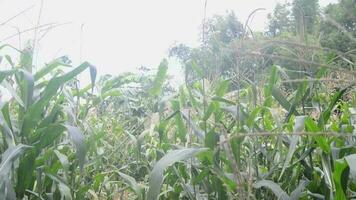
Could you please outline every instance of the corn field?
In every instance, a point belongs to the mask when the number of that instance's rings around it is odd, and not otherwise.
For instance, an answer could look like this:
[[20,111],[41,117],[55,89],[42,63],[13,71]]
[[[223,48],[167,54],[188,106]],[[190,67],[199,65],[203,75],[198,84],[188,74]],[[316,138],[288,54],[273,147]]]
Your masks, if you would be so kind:
[[[9,68],[0,70],[1,99],[0,104],[0,199],[66,199],[137,199],[141,200],[174,199],[279,199],[283,200],[312,199],[340,200],[345,199],[356,199],[356,91],[355,51],[344,52],[320,46],[312,35],[298,33],[292,40],[287,35],[272,39],[250,33],[246,22],[239,37],[226,43],[213,41],[217,33],[204,26],[202,48],[191,53],[189,58],[183,59],[184,83],[176,86],[168,74],[169,60],[163,59],[156,69],[143,70],[139,73],[125,73],[118,75],[97,76],[97,68],[87,61],[75,67],[67,55],[57,58],[42,66],[34,66],[32,46],[18,49],[9,44],[0,44],[0,64]],[[82,88],[78,76],[83,74],[89,78],[91,83]],[[4,50],[17,54],[19,59],[12,59]],[[206,52],[206,56],[199,56],[198,52]],[[231,59],[226,61],[224,55],[229,55]],[[213,52],[214,48],[219,48],[219,53]]]

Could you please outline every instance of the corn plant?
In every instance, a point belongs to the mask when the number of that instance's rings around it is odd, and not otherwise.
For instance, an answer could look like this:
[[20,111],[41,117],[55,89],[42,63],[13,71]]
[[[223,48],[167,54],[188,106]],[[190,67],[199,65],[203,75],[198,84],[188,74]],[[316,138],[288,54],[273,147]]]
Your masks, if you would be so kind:
[[[194,50],[191,59],[184,55],[185,83],[176,89],[170,88],[167,59],[162,61],[153,75],[148,69],[139,74],[128,73],[116,76],[110,75],[103,76],[96,83],[96,70],[88,61],[74,68],[67,57],[60,57],[40,68],[33,66],[31,47],[20,50],[4,44],[0,49],[8,48],[20,53],[18,64],[8,54],[2,57],[0,64],[9,66],[8,70],[0,70],[0,84],[5,95],[0,104],[1,153],[0,172],[0,199],[177,199],[351,199],[356,197],[356,150],[355,146],[356,114],[355,81],[348,81],[333,90],[324,80],[336,74],[351,78],[356,72],[338,66],[321,51],[304,57],[300,49],[307,48],[304,44],[285,43],[299,48],[287,50],[287,58],[300,54],[300,60],[291,58],[285,62],[276,62],[285,56],[286,47],[272,49],[274,54],[267,55],[264,43],[260,49],[255,42],[242,32],[243,39],[229,40],[229,45],[223,45],[229,56],[238,52],[238,56],[223,62],[228,64],[229,71],[225,73],[214,68],[222,52],[211,52],[219,43],[212,42],[214,47],[204,44],[200,50]],[[87,69],[90,71],[91,84],[81,89],[76,77]],[[267,68],[258,77],[253,70]],[[354,66],[353,60],[346,60],[348,66]],[[308,61],[309,57],[323,63]],[[315,68],[306,70],[307,66]]]
[[[335,199],[345,199],[352,198],[355,184],[353,163],[355,158],[354,135],[355,124],[354,117],[354,105],[343,101],[343,97],[353,90],[353,84],[329,94],[319,90],[321,82],[310,82],[306,79],[301,82],[294,92],[287,94],[282,89],[285,68],[273,65],[262,89],[250,83],[243,83],[243,87],[236,91],[231,79],[222,79],[211,82],[201,76],[192,83],[181,86],[177,92],[164,97],[158,93],[143,92],[136,93],[135,98],[139,99],[142,94],[144,98],[136,102],[140,105],[140,101],[155,103],[158,108],[146,109],[144,114],[137,116],[143,125],[137,130],[137,123],[125,125],[130,143],[126,147],[131,154],[127,155],[127,162],[111,168],[118,175],[106,176],[112,180],[116,180],[129,187],[137,199],[272,199],[305,199],[312,198]],[[317,79],[329,73],[322,67],[316,74]],[[153,81],[151,88],[155,88],[162,87],[162,81]],[[155,79],[162,80],[165,73],[163,67]],[[308,105],[312,106],[312,110],[305,110]],[[116,104],[117,108],[122,108],[122,104]],[[114,115],[122,119],[122,115]]]
[[[76,89],[76,76],[85,70],[90,69],[92,86],[95,82],[96,70],[93,66],[86,62],[77,67],[71,67],[68,57],[61,57],[52,61],[35,72],[32,63],[32,51],[29,47],[23,50],[17,50],[20,55],[20,62],[16,65],[10,57],[5,55],[5,60],[12,68],[0,72],[0,78],[1,86],[12,96],[7,100],[1,102],[1,111],[0,115],[2,138],[1,148],[0,187],[0,199],[13,199],[27,197],[31,199],[36,198],[72,199],[74,197],[78,198],[77,187],[83,180],[81,173],[85,162],[86,147],[85,138],[81,130],[81,125],[78,117],[79,111],[77,107],[79,102],[74,99],[72,95]],[[72,143],[77,156],[75,160],[73,155],[70,143]],[[64,71],[64,66],[70,70]],[[9,47],[5,45],[0,48]]]

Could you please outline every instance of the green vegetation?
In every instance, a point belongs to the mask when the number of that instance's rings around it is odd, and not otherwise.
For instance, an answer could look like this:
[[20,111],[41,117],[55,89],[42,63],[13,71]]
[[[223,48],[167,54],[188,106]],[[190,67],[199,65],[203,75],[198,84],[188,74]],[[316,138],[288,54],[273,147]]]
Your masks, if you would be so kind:
[[[324,14],[320,15],[318,1],[295,0],[292,4],[278,4],[269,18],[268,30],[264,33],[253,33],[247,25],[238,21],[233,12],[206,20],[203,25],[201,46],[193,49],[181,43],[170,49],[170,56],[178,58],[184,68],[185,83],[177,87],[171,83],[167,73],[169,66],[167,59],[163,59],[156,72],[144,71],[139,74],[128,73],[116,76],[108,75],[96,78],[96,68],[87,62],[75,67],[67,57],[61,57],[35,70],[32,64],[32,53],[31,46],[21,51],[9,45],[0,46],[0,50],[7,48],[19,53],[20,60],[17,64],[7,55],[2,55],[0,65],[9,65],[12,69],[0,71],[0,84],[10,97],[1,99],[0,106],[0,199],[228,199],[356,199],[356,136],[355,49],[356,45],[355,16],[356,4],[351,0],[343,0],[326,8]],[[92,83],[84,88],[79,87],[78,75],[87,71]]]

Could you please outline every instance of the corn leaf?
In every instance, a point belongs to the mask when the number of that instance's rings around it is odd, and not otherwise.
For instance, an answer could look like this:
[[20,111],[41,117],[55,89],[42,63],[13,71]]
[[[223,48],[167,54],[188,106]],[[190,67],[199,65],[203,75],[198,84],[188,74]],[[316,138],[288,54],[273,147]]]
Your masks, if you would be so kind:
[[168,68],[168,64],[167,60],[164,59],[160,64],[158,68],[158,70],[156,76],[154,80],[153,85],[149,92],[151,96],[158,96],[161,92],[164,82],[166,78]]
[[278,184],[272,181],[268,180],[262,180],[253,184],[254,187],[258,189],[259,188],[264,187],[270,189],[279,200],[288,200],[290,199],[288,194],[283,190],[282,189]]
[[149,178],[149,182],[148,199],[150,200],[154,200],[158,199],[164,177],[163,174],[165,170],[166,169],[170,166],[177,162],[184,160],[185,160],[194,156],[198,153],[206,150],[208,149],[202,148],[186,148],[184,149],[174,150],[168,153],[157,162],[154,166],[150,174]]
[[79,128],[73,126],[67,125],[65,125],[66,129],[67,129],[69,134],[76,149],[76,152],[79,162],[80,169],[82,170],[84,165],[85,160],[86,150],[85,140],[84,136]]

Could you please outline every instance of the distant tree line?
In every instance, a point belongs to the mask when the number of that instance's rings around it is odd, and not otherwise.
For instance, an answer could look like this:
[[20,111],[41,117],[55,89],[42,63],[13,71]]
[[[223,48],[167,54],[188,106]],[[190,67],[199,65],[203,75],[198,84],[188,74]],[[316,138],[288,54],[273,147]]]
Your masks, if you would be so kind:
[[320,8],[318,0],[295,0],[291,2],[277,3],[272,13],[268,14],[268,25],[264,32],[253,32],[248,25],[239,21],[233,11],[228,12],[225,16],[216,16],[206,20],[203,24],[201,36],[201,43],[199,47],[191,48],[184,44],[178,44],[170,48],[170,56],[178,59],[184,68],[187,81],[196,79],[199,66],[205,78],[212,80],[222,77],[236,77],[245,78],[254,82],[259,76],[263,76],[263,70],[274,63],[298,73],[291,72],[290,77],[298,77],[302,76],[298,71],[313,77],[315,71],[313,65],[335,64],[339,67],[352,68],[355,60],[356,39],[356,0],[341,0],[337,3],[328,5],[324,8]]

